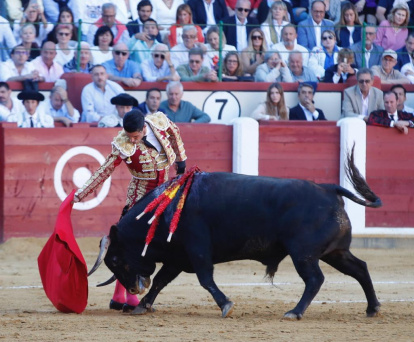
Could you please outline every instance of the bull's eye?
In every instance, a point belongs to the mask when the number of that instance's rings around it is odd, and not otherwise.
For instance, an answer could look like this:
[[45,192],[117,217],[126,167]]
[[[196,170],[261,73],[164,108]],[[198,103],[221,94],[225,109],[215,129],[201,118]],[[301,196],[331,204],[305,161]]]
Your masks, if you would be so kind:
[[119,260],[118,257],[115,256],[112,258],[112,262],[114,266],[117,266],[119,264]]

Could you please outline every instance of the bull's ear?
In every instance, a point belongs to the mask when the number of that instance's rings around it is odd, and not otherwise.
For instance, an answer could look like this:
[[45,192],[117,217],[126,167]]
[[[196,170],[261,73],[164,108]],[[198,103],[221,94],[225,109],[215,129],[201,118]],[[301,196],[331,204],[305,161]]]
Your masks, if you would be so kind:
[[112,225],[111,230],[110,228],[110,233],[109,235],[111,242],[112,243],[117,241],[117,236],[118,234],[117,227],[116,225]]

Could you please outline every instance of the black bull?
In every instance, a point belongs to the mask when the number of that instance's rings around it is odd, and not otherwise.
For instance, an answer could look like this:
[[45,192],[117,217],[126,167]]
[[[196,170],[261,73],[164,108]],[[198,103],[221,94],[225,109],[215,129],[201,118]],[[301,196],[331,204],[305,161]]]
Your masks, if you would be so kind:
[[[165,189],[166,185],[162,185],[146,196],[129,211],[101,242],[100,262],[103,257],[107,266],[130,293],[143,293],[148,284],[158,262],[163,265],[155,276],[151,288],[132,313],[139,314],[149,312],[159,292],[182,272],[195,273],[200,283],[213,297],[225,318],[233,311],[233,304],[221,291],[214,282],[213,275],[214,264],[237,260],[257,260],[266,266],[266,274],[272,279],[280,262],[289,254],[298,273],[305,283],[305,290],[296,307],[286,313],[284,317],[300,319],[318,292],[324,280],[324,276],[319,266],[320,259],[339,271],[356,279],[364,290],[368,304],[366,312],[368,316],[376,316],[380,308],[366,264],[354,256],[349,250],[351,239],[351,224],[345,211],[342,196],[367,207],[381,207],[381,200],[372,191],[353,163],[353,153],[348,157],[347,174],[355,189],[364,199],[358,197],[342,187],[332,184],[317,184],[304,180],[257,177],[226,173],[199,173],[195,175],[178,227],[171,241],[167,242],[170,223],[174,209],[167,209],[161,218],[153,240],[149,246],[145,257],[141,256],[149,226],[147,222],[153,215],[149,213],[137,221],[136,216],[143,212],[144,208]],[[175,199],[169,207],[176,208]]]

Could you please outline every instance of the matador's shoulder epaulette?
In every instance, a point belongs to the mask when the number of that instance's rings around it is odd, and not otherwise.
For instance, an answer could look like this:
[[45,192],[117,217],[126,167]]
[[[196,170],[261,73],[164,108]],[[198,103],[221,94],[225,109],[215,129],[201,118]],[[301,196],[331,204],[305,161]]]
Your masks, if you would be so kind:
[[112,143],[112,147],[113,146],[119,150],[122,154],[128,157],[133,155],[136,151],[136,145],[130,142],[130,141],[124,130],[120,130],[118,134],[114,139]]
[[166,115],[159,111],[153,114],[149,114],[145,116],[145,121],[149,123],[152,127],[153,126],[158,129],[164,131],[169,127],[170,123],[170,122]]

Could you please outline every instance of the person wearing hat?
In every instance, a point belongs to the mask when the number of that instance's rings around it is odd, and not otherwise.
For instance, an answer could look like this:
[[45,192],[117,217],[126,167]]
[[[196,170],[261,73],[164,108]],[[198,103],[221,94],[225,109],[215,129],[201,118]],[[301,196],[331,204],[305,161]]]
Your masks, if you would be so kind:
[[115,105],[116,110],[118,115],[113,114],[106,116],[102,117],[102,118],[98,123],[98,127],[122,127],[123,123],[123,119],[126,113],[131,111],[134,107],[138,107],[138,102],[135,98],[130,95],[126,93],[121,93],[111,99],[111,104]]
[[[140,199],[147,193],[159,185],[168,181],[170,166],[176,163],[176,171],[178,175],[185,172],[187,158],[178,127],[161,112],[145,115],[139,110],[135,109],[125,114],[123,121],[123,128],[114,139],[112,143],[112,151],[101,166],[82,187],[75,192],[74,202],[81,201],[96,190],[112,173],[123,160],[132,176],[127,191],[127,199],[121,217]],[[114,294],[110,303],[110,308],[127,312],[133,310],[139,302],[137,297],[127,292],[125,298],[125,288],[117,281]]]
[[52,117],[39,108],[40,101],[44,101],[44,96],[40,93],[35,91],[29,90],[25,90],[18,94],[17,98],[23,102],[25,109],[21,114],[16,115],[16,120],[18,127],[27,128],[49,128],[54,127],[54,121]]
[[381,60],[381,65],[376,65],[371,68],[374,74],[374,76],[378,76],[381,80],[381,84],[409,84],[410,80],[406,77],[399,71],[393,68],[397,63],[397,54],[394,50],[388,49],[383,52]]

